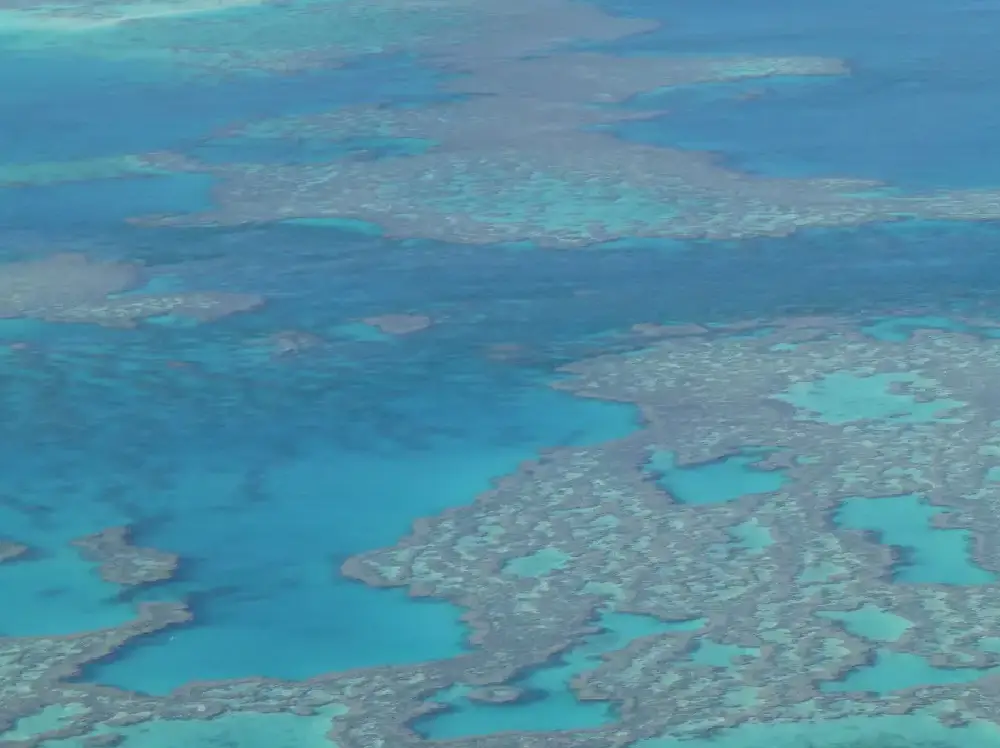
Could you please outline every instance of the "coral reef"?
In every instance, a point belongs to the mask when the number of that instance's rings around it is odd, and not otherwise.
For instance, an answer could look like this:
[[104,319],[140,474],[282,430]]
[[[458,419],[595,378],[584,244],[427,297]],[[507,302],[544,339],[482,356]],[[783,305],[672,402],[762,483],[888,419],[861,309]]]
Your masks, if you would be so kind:
[[432,325],[432,319],[424,315],[406,314],[386,314],[365,318],[362,322],[372,326],[384,333],[392,335],[406,335],[426,329]]
[[267,349],[270,355],[275,358],[280,358],[298,355],[323,346],[325,342],[321,337],[310,332],[299,330],[281,330],[266,337],[260,344]]
[[126,527],[114,527],[73,541],[73,545],[78,548],[85,559],[99,564],[100,575],[106,581],[126,586],[134,586],[148,584],[168,579],[174,574],[178,564],[178,556],[155,549],[134,547],[130,541],[130,529]]
[[0,563],[17,559],[22,557],[29,552],[30,548],[23,544],[0,538]]
[[1000,217],[1000,192],[961,191],[903,197],[883,189],[879,183],[845,179],[778,179],[740,174],[722,166],[706,154],[623,141],[608,130],[617,122],[661,114],[618,106],[636,95],[654,88],[790,74],[825,76],[847,73],[840,61],[818,58],[625,58],[593,53],[569,53],[524,59],[469,58],[453,64],[467,74],[447,86],[450,91],[466,98],[420,109],[350,108],[324,115],[255,123],[221,135],[248,139],[299,138],[334,141],[376,137],[437,142],[430,150],[395,158],[303,164],[205,163],[177,154],[148,154],[146,168],[209,173],[219,180],[216,211],[199,216],[152,216],[142,220],[155,225],[228,224],[300,218],[352,219],[378,224],[390,235],[475,244],[530,241],[548,247],[579,247],[629,236],[721,239],[788,234],[807,227],[842,226],[917,218],[984,220]]
[[264,302],[263,298],[255,295],[223,292],[144,293],[132,291],[143,286],[144,276],[142,267],[133,263],[93,260],[81,254],[53,254],[41,259],[0,264],[0,318],[32,318],[55,322],[70,322],[129,327],[149,318],[175,316],[198,322],[209,322],[232,314],[254,310]]

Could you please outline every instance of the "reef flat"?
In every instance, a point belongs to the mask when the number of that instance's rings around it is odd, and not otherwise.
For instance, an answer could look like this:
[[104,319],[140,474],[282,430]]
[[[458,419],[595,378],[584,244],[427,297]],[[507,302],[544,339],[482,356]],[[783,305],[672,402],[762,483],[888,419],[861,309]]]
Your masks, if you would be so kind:
[[[993,189],[958,189],[907,193],[875,180],[849,178],[771,178],[734,171],[712,154],[628,141],[617,136],[615,127],[670,114],[629,106],[638,96],[668,89],[758,79],[766,86],[784,80],[851,76],[848,64],[835,58],[711,54],[625,57],[580,48],[630,38],[657,28],[657,22],[611,16],[592,6],[563,0],[496,3],[468,0],[443,7],[418,2],[346,3],[306,0],[283,4],[177,5],[78,5],[31,11],[55,18],[118,19],[59,42],[75,56],[154,55],[160,76],[198,69],[204,75],[296,73],[393,53],[406,54],[447,77],[436,105],[421,107],[356,106],[319,115],[257,120],[222,128],[190,148],[10,167],[0,170],[0,187],[185,174],[213,179],[212,206],[193,213],[132,216],[133,221],[150,226],[237,225],[286,220],[340,220],[380,227],[387,236],[475,244],[531,242],[541,247],[583,247],[624,238],[723,239],[788,235],[803,229],[913,220],[985,221],[1000,218],[1000,192]],[[278,153],[306,143],[315,154],[302,164],[263,157],[279,143]],[[229,159],[218,162],[209,156],[238,144]],[[37,32],[22,32],[19,38],[43,44]],[[0,27],[19,28],[15,19],[0,19]]]
[[490,28],[476,46],[443,45],[424,51],[430,63],[459,76],[443,88],[459,99],[417,109],[376,107],[347,108],[325,115],[258,122],[220,132],[218,138],[240,140],[250,148],[266,141],[424,143],[430,146],[388,158],[371,158],[362,146],[354,157],[309,164],[203,163],[194,155],[168,153],[140,156],[139,163],[148,169],[209,174],[216,179],[216,209],[201,215],[142,219],[152,225],[233,225],[270,220],[329,218],[359,220],[382,227],[387,235],[476,244],[528,241],[547,247],[579,247],[626,237],[734,239],[764,235],[783,236],[804,228],[914,219],[987,220],[1000,217],[1000,192],[967,190],[903,196],[872,180],[760,178],[728,169],[710,154],[626,142],[613,134],[614,124],[664,114],[622,107],[638,95],[665,88],[751,79],[851,75],[845,63],[835,59],[799,57],[777,58],[737,56],[627,57],[560,49],[563,39],[619,38],[636,32],[635,23],[597,15],[585,6],[566,2],[559,16],[564,29],[558,37],[522,33],[515,26]]

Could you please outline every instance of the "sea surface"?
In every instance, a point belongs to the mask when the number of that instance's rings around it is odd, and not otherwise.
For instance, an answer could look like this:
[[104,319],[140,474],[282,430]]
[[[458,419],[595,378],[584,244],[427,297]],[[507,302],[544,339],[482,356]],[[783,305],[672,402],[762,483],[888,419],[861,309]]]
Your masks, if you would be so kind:
[[[1000,321],[1000,223],[912,221],[713,242],[629,238],[578,250],[544,250],[531,245],[462,245],[386,235],[348,222],[268,222],[236,227],[152,227],[130,219],[211,211],[214,179],[195,172],[94,175],[85,163],[164,151],[206,159],[305,164],[344,155],[290,142],[248,155],[219,131],[254,121],[366,105],[415,108],[446,99],[451,73],[420,52],[377,51],[315,70],[182,76],[160,58],[100,56],[67,44],[5,44],[0,18],[0,263],[33,260],[64,252],[143,264],[147,289],[258,294],[261,308],[198,325],[163,318],[124,328],[50,322],[25,316],[0,320],[0,537],[29,546],[26,558],[0,564],[0,636],[22,638],[62,636],[125,625],[142,601],[184,600],[194,616],[189,624],[133,639],[113,653],[86,665],[71,681],[160,697],[191,683],[262,677],[298,681],[334,672],[461,658],[475,648],[461,606],[347,580],[338,569],[352,555],[395,544],[418,519],[471,503],[503,477],[555,447],[601,445],[633,435],[644,425],[634,405],[582,398],[554,387],[566,363],[644,346],[631,327],[646,323],[722,326],[801,316],[836,316],[873,340],[902,340],[921,327],[994,334],[961,321],[970,316]],[[999,3],[976,0],[850,0],[845,3],[605,0],[599,6],[612,14],[662,21],[661,29],[587,47],[616,55],[820,55],[845,59],[849,76],[698,85],[657,92],[629,104],[669,113],[614,126],[617,138],[664,147],[711,151],[729,168],[767,177],[865,177],[907,191],[1000,187]],[[580,701],[569,688],[572,679],[643,636],[671,636],[696,624],[609,613],[574,649],[515,681],[537,696],[521,705],[470,701],[464,683],[428,697],[451,708],[413,722],[412,744],[504,732],[588,730],[619,719],[608,703]],[[645,737],[641,748],[839,745],[886,734],[906,745],[935,740],[950,746],[1000,746],[1000,732],[978,723],[949,728],[926,716],[885,716],[816,723],[753,724],[691,739]],[[876,511],[847,506],[837,521],[913,551],[899,573],[910,582],[942,585],[993,584],[994,576],[969,560],[961,531],[934,528],[909,497]],[[123,732],[124,746],[278,745],[330,746],[319,728],[279,714],[269,723],[155,723]],[[711,505],[782,488],[780,474],[756,472],[749,456],[686,471],[666,452],[646,468],[682,504]],[[178,572],[169,580],[127,591],[104,579],[69,543],[116,525],[129,527],[134,544],[179,555]],[[836,691],[885,693],[986,677],[989,667],[958,672],[894,651],[829,687]],[[410,335],[386,334],[362,319],[400,313],[428,316],[434,324]],[[735,654],[708,640],[691,658],[725,670]],[[275,354],[274,336],[289,330],[306,335],[310,345],[289,355]],[[9,739],[24,739],[54,726],[20,721]],[[343,146],[390,158],[371,142]],[[76,746],[71,739],[46,739],[45,746]]]

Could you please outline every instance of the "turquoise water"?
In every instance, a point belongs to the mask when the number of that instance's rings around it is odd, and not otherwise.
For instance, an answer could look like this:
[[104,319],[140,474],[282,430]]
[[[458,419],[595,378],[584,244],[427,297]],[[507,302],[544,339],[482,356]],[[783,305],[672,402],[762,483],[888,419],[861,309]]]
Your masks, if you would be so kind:
[[903,316],[895,318],[889,317],[876,320],[860,328],[863,333],[881,341],[890,342],[902,342],[908,340],[915,331],[924,330],[939,330],[980,335],[986,337],[1000,337],[1000,330],[993,328],[971,325],[959,319],[937,316]]
[[715,668],[735,669],[737,660],[741,658],[753,658],[759,654],[759,648],[744,647],[724,644],[708,639],[701,639],[690,655],[690,660],[693,664]]
[[1000,729],[991,721],[977,720],[963,727],[955,728],[945,727],[932,713],[918,712],[910,715],[882,717],[855,717],[795,723],[781,723],[763,724],[749,722],[731,730],[722,731],[711,736],[682,739],[667,737],[643,740],[636,743],[637,748],[743,748],[766,745],[776,748],[811,748],[821,739],[823,745],[842,746],[877,744],[889,748],[904,748],[908,746],[925,746],[936,748],[992,748],[1000,744]]
[[466,697],[469,688],[458,686],[433,699],[449,706],[449,710],[420,720],[414,726],[423,737],[439,740],[509,731],[547,731],[588,729],[614,721],[614,711],[607,702],[577,700],[570,688],[570,680],[598,667],[604,654],[624,648],[637,639],[669,633],[697,630],[705,624],[699,620],[664,622],[650,617],[610,612],[603,612],[598,622],[604,631],[585,638],[580,644],[561,656],[553,663],[537,668],[526,676],[513,682],[513,686],[523,689],[527,696],[520,701],[509,704],[492,704],[469,701]]
[[966,530],[933,528],[930,519],[946,510],[926,504],[919,496],[908,495],[876,499],[852,498],[843,501],[834,516],[834,521],[842,528],[876,533],[880,543],[900,549],[902,555],[894,564],[894,579],[901,583],[970,585],[987,584],[997,581],[995,576],[974,564],[969,555],[971,539]]
[[873,664],[852,670],[842,681],[821,683],[821,690],[828,692],[868,691],[881,695],[916,687],[968,683],[995,673],[998,668],[946,668],[933,666],[924,658],[913,654],[888,651],[880,651]]
[[744,453],[730,456],[712,462],[693,465],[677,466],[672,452],[655,452],[645,469],[657,476],[657,482],[677,501],[687,504],[709,504],[734,500],[744,496],[779,491],[786,481],[780,470],[764,470],[754,465],[767,457],[768,450],[748,450]]
[[849,611],[819,611],[819,617],[839,621],[847,631],[870,641],[881,642],[894,642],[902,638],[913,625],[912,621],[888,611],[882,610],[869,602],[857,609]]
[[[332,722],[345,711],[337,705],[318,710],[314,716],[304,717],[288,713],[263,714],[251,712],[227,714],[209,721],[181,720],[166,720],[142,723],[110,730],[98,729],[94,734],[121,736],[117,744],[126,748],[174,748],[179,745],[194,746],[239,746],[243,748],[307,748],[329,744],[325,736]],[[11,739],[28,739],[42,731],[58,725],[59,709],[52,714],[21,720],[11,735]],[[89,748],[84,739],[70,739],[46,742],[59,748]]]
[[862,332],[878,340],[888,342],[901,342],[907,340],[912,333],[917,330],[936,329],[963,332],[969,329],[958,321],[940,316],[915,316],[896,319],[888,318],[875,321],[861,328]]
[[818,420],[828,424],[837,425],[873,420],[900,423],[951,423],[958,422],[950,415],[966,406],[964,402],[945,397],[920,401],[911,394],[896,393],[893,388],[898,385],[933,386],[934,382],[924,380],[913,372],[872,373],[868,371],[839,371],[824,375],[816,380],[795,382],[786,393],[776,395],[775,399],[788,403],[798,410],[795,418],[799,420]]

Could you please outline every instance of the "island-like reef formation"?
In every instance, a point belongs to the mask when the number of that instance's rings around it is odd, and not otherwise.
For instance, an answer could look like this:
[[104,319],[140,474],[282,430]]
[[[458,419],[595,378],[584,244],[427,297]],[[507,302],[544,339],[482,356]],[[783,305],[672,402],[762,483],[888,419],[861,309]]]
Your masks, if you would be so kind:
[[99,564],[99,572],[103,580],[124,586],[135,586],[153,583],[170,579],[176,570],[179,560],[177,555],[154,549],[133,546],[130,541],[130,527],[114,527],[74,540],[73,544],[80,552],[84,559]]
[[29,546],[13,541],[0,538],[0,563],[13,560],[24,557],[30,550]]
[[87,323],[109,327],[132,327],[144,320],[173,317],[199,322],[210,322],[232,314],[251,311],[265,302],[259,295],[224,292],[182,292],[172,293],[142,292],[146,277],[143,267],[135,263],[94,259],[79,253],[58,253],[38,258],[0,264],[0,318],[29,318],[53,322]]

